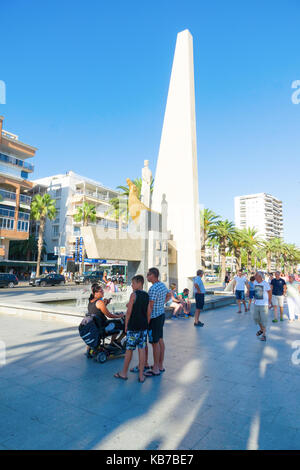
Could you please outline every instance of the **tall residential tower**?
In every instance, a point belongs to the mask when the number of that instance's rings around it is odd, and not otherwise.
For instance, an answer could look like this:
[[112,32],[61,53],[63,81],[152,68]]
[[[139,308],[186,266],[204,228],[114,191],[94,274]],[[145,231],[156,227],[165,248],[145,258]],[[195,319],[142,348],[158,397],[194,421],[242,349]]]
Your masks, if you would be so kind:
[[265,193],[259,193],[248,195],[235,197],[234,201],[235,207],[235,224],[239,229],[248,228],[257,228],[259,236],[266,240],[276,237],[277,238],[283,238],[283,219],[282,202],[273,196]]

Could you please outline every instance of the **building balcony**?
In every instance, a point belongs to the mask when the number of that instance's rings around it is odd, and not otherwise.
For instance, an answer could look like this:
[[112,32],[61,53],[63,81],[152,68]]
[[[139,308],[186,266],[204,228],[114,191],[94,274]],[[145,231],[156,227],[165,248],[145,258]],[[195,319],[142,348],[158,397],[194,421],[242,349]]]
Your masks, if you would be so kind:
[[32,198],[26,195],[20,194],[20,204],[21,204],[29,206],[31,205],[31,202]]
[[14,192],[9,191],[2,189],[0,189],[0,202],[8,202],[12,205],[15,205],[16,203],[16,193]]
[[27,172],[33,172],[34,170],[34,165],[31,164],[21,159],[20,159],[0,153],[0,161],[19,167],[22,167],[23,170]]
[[72,198],[72,202],[79,202],[83,199],[88,199],[92,201],[98,201],[105,202],[108,204],[110,199],[108,196],[101,193],[86,190],[84,191],[76,191]]
[[8,209],[0,207],[0,217],[5,217],[14,219],[15,215],[15,210],[13,209]]
[[27,213],[19,211],[18,218],[19,220],[23,220],[28,221],[30,220],[30,213]]
[[[3,189],[0,189],[0,202],[9,203],[9,205],[15,206],[17,197],[15,192],[8,191]],[[20,204],[22,204],[30,207],[31,203],[31,197],[30,197],[26,195],[20,194]]]

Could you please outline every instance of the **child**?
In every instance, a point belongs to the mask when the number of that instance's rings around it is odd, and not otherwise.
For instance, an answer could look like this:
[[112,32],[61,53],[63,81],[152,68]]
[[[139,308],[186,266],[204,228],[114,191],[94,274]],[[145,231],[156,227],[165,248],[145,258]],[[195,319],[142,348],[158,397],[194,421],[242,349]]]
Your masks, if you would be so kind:
[[166,302],[166,306],[173,308],[173,311],[172,318],[177,318],[180,316],[181,316],[183,308],[183,302],[181,301],[177,298],[178,296],[176,290],[176,284],[174,283],[172,283],[170,287],[171,287],[170,291],[171,297],[167,303]]
[[127,374],[130,362],[131,362],[133,352],[138,346],[139,362],[139,382],[142,383],[145,381],[144,371],[145,361],[145,348],[147,344],[147,335],[150,318],[147,317],[147,313],[149,301],[148,293],[143,290],[144,280],[143,276],[137,275],[132,278],[132,287],[133,291],[128,302],[125,324],[125,331],[127,335],[126,352],[122,371],[115,374],[114,377],[125,380],[128,379]]
[[189,300],[189,289],[187,288],[185,288],[182,293],[178,294],[178,299],[182,301],[183,308],[184,310],[185,318],[188,318],[191,314],[190,315],[191,308],[191,304]]
[[251,303],[255,296],[255,288],[254,286],[255,276],[251,276],[250,278],[249,285],[249,299],[248,310],[250,310]]

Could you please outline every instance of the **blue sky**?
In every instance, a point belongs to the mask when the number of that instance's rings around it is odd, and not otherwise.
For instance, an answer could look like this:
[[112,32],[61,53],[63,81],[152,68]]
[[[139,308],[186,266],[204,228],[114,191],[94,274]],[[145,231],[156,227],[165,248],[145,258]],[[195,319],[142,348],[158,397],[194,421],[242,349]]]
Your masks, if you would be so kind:
[[300,78],[299,29],[300,6],[298,0],[228,1],[177,0],[59,1],[15,0],[1,5],[1,54],[0,79],[5,81],[7,89],[6,105],[0,105],[0,114],[5,116],[5,128],[19,135],[20,139],[39,148],[35,161],[35,178],[70,170],[98,180],[113,188],[124,183],[126,178],[139,176],[144,159],[149,159],[154,174],[177,32],[189,28],[194,38],[194,52],[200,202],[225,218],[234,219],[233,197],[237,195],[259,192],[268,192],[283,200],[286,241],[300,244],[299,221],[300,185],[300,106],[292,103],[292,82]]

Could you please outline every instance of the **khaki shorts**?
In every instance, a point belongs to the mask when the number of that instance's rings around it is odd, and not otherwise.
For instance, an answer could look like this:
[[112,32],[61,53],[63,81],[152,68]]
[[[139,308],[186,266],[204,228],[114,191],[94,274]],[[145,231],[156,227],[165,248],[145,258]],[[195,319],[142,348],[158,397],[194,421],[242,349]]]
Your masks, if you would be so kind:
[[268,320],[268,306],[266,305],[261,306],[259,305],[254,305],[253,317],[254,321],[256,324],[260,324],[265,328],[266,328]]
[[283,307],[284,301],[284,296],[282,295],[280,296],[276,295],[272,295],[272,302],[273,306]]

